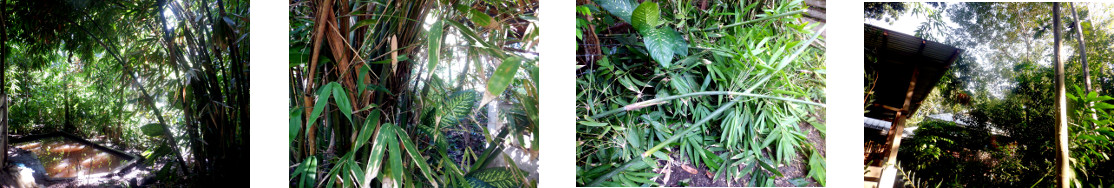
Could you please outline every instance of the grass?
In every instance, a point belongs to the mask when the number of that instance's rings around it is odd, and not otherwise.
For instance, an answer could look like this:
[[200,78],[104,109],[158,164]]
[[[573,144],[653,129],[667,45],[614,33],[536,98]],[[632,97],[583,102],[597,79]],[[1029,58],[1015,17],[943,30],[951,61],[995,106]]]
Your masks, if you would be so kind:
[[[581,186],[655,186],[661,184],[658,162],[677,160],[713,171],[716,180],[745,181],[752,186],[771,186],[776,178],[796,178],[795,184],[801,184],[800,178],[809,178],[821,186],[824,182],[824,158],[806,138],[807,133],[798,126],[808,124],[823,133],[824,124],[806,116],[823,112],[824,81],[823,48],[815,43],[822,40],[822,25],[800,21],[801,14],[807,9],[800,1],[763,1],[759,2],[711,1],[674,2],[602,0],[577,6],[578,17],[577,126],[577,184]],[[809,171],[807,177],[783,177],[776,167],[796,161],[808,161]],[[820,32],[812,32],[813,27],[820,27]]]

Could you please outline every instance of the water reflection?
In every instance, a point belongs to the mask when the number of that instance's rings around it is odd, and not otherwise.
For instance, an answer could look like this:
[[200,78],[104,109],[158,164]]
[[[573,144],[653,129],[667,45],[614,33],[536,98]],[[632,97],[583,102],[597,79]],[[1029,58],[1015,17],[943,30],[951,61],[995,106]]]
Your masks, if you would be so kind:
[[125,164],[126,159],[81,143],[61,137],[52,137],[29,142],[20,143],[17,147],[35,153],[47,171],[47,176],[54,178],[69,178],[86,176],[112,172],[118,166]]

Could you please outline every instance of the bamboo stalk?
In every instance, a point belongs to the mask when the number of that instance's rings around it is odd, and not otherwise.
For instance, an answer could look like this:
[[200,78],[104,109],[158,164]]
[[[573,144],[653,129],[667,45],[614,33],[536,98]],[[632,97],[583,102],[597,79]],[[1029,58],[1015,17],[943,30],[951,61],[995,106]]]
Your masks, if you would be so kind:
[[1054,43],[1054,53],[1055,87],[1056,107],[1057,111],[1055,115],[1057,140],[1056,141],[1056,167],[1059,171],[1058,184],[1062,187],[1070,187],[1073,177],[1069,164],[1070,162],[1070,151],[1068,145],[1068,139],[1069,135],[1067,121],[1067,108],[1065,94],[1065,79],[1063,63],[1060,53],[1061,47],[1061,37],[1060,10],[1059,3],[1053,3],[1053,13]]
[[696,92],[679,95],[664,97],[630,104],[623,107],[608,111],[592,116],[592,118],[601,118],[616,113],[635,110],[642,108],[666,103],[671,100],[682,98],[715,95],[726,95],[743,96],[757,98],[773,99],[818,106],[822,107],[826,107],[825,104],[808,101],[797,99],[765,95],[749,93],[726,91],[708,91],[704,92]]
[[691,29],[690,32],[700,32],[705,31],[718,30],[733,27],[756,22],[762,21],[770,19],[783,17],[792,15],[801,14],[807,12],[807,8],[806,10],[798,10],[784,13],[765,17],[760,18],[726,25],[701,29]]

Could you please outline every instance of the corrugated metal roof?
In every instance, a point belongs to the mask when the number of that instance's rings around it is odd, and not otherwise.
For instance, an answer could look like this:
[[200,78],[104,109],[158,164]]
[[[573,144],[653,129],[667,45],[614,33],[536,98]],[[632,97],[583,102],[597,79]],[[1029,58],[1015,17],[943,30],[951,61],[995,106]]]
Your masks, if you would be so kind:
[[[865,62],[867,73],[877,73],[874,89],[874,99],[873,104],[901,108],[904,104],[909,88],[910,81],[915,71],[917,78],[907,115],[913,115],[927,96],[950,67],[951,64],[960,58],[961,50],[951,46],[882,28],[864,24],[865,53],[876,57],[877,61],[871,61]],[[870,105],[865,116],[881,119],[892,119],[896,112],[880,106]]]

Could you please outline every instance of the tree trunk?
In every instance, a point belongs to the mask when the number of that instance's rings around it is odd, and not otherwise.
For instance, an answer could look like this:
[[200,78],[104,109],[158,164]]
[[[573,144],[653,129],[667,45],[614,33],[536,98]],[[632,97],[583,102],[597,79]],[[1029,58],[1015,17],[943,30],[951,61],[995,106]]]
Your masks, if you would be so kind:
[[1070,161],[1068,142],[1069,135],[1067,121],[1067,110],[1065,93],[1064,72],[1063,64],[1060,53],[1061,49],[1061,29],[1059,7],[1059,3],[1053,3],[1053,18],[1054,38],[1054,57],[1055,81],[1056,113],[1055,117],[1056,121],[1056,133],[1057,137],[1056,144],[1056,168],[1058,171],[1058,179],[1057,183],[1062,187],[1066,188],[1070,186],[1072,178],[1072,173],[1069,165]]

